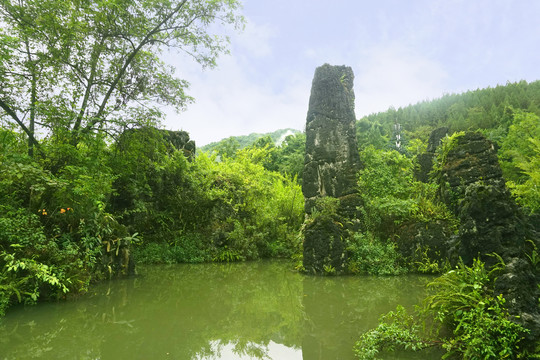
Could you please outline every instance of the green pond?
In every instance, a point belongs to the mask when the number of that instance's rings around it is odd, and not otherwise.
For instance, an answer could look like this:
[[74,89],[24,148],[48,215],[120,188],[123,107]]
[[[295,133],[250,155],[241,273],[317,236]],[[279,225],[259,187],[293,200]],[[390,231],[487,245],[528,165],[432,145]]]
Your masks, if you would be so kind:
[[[70,301],[12,308],[4,319],[0,320],[0,359],[293,359],[354,359],[353,346],[361,333],[375,326],[381,314],[395,309],[397,303],[409,308],[421,302],[428,277],[414,276],[386,277],[308,277],[292,271],[290,263],[279,261],[262,261],[245,263],[156,266],[139,267],[139,277],[101,283],[93,286],[89,294]],[[386,359],[440,359],[440,353],[404,353],[387,354]]]

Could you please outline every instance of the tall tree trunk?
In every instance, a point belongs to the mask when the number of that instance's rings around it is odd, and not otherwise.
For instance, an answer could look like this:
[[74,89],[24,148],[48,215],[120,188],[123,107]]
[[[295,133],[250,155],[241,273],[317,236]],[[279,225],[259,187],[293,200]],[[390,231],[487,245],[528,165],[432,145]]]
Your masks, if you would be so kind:
[[33,158],[34,152],[34,142],[36,142],[35,135],[35,118],[36,114],[37,92],[37,86],[36,65],[32,58],[30,50],[29,42],[25,41],[26,49],[30,72],[31,72],[31,78],[30,111],[29,117],[28,136],[28,155]]

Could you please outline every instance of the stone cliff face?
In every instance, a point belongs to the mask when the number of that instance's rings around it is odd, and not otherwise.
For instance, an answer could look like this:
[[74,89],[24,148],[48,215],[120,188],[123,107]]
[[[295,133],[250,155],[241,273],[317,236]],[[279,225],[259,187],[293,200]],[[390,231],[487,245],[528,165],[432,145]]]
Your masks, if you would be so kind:
[[441,197],[459,220],[459,233],[452,238],[447,249],[449,257],[455,263],[460,257],[466,265],[470,265],[475,257],[479,257],[489,266],[494,264],[498,259],[491,254],[498,254],[507,265],[495,283],[496,291],[504,295],[510,314],[517,316],[516,321],[522,324],[531,331],[530,337],[540,336],[540,314],[538,308],[538,287],[536,286],[535,269],[526,256],[527,240],[532,232],[528,227],[526,218],[512,198],[505,185],[494,144],[478,133],[467,133],[453,140],[443,161],[440,175]]
[[[175,150],[182,151],[186,158],[191,162],[194,158],[196,149],[195,142],[189,138],[189,134],[184,131],[174,131],[159,129],[152,127],[126,129],[118,138],[117,143],[118,148],[122,151],[132,142],[141,143],[149,149],[160,149],[165,152],[170,154]],[[135,263],[131,250],[131,243],[124,240],[118,240],[118,243],[114,244],[114,251],[108,247],[103,251],[102,264],[105,268],[109,270],[111,276],[132,275],[136,274]],[[128,208],[133,199],[119,196],[114,200],[116,205],[122,208]],[[155,146],[157,143],[165,146]]]
[[459,243],[456,247],[450,250],[450,255],[461,257],[466,264],[472,263],[472,259],[480,255],[484,261],[491,262],[493,258],[484,256],[491,252],[495,252],[504,257],[516,255],[526,236],[525,231],[525,219],[506,188],[494,145],[482,135],[478,133],[468,133],[455,139],[446,156],[441,171],[441,195],[443,200],[460,220]]
[[[348,219],[354,218],[359,201],[356,176],[360,165],[356,135],[355,123],[353,82],[354,76],[351,68],[344,66],[333,66],[326,64],[316,69],[313,80],[306,125],[306,148],[302,188],[305,199],[305,208],[307,215],[311,214],[317,200],[326,197],[332,197],[341,200],[337,215]],[[310,223],[306,227],[304,242],[304,266],[309,273],[322,273],[324,267],[333,269],[337,272],[343,271],[346,263],[346,253],[340,221],[321,218]]]

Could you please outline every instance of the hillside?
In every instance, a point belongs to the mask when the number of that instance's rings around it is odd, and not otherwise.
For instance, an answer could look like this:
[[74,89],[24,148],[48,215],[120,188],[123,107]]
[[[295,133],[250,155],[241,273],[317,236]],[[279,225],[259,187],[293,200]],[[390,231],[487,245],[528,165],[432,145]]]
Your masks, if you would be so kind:
[[229,137],[221,140],[217,142],[213,142],[199,148],[199,151],[204,152],[211,152],[218,147],[227,143],[233,144],[237,149],[241,149],[251,145],[257,140],[261,138],[269,136],[277,147],[280,145],[288,135],[292,135],[301,133],[301,131],[294,129],[288,128],[286,129],[280,129],[273,132],[267,133],[252,133],[248,135],[234,136]]
[[492,140],[499,142],[506,133],[512,122],[514,110],[518,110],[540,115],[540,81],[529,82],[521,81],[514,83],[509,83],[491,88],[479,89],[459,94],[448,94],[438,99],[420,102],[416,104],[397,109],[391,108],[387,111],[369,115],[358,120],[357,127],[360,146],[369,143],[380,145],[385,142],[390,143],[394,135],[394,123],[400,124],[405,141],[417,138],[425,141],[432,130],[438,127],[445,126],[452,132],[470,130],[481,130]]

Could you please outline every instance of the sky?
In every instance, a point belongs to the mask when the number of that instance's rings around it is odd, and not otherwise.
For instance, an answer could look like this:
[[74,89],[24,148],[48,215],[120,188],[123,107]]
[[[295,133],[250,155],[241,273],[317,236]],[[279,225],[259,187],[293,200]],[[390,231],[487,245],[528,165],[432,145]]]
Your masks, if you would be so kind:
[[270,132],[285,128],[304,129],[312,80],[316,67],[325,64],[351,66],[354,72],[355,110],[357,118],[426,100],[435,99],[447,94],[495,86],[522,80],[531,81],[540,80],[540,29],[537,24],[540,13],[540,1],[535,0],[256,0],[243,0],[242,13],[246,20],[245,29],[241,32],[225,28],[217,30],[231,37],[230,54],[221,56],[216,69],[203,69],[188,57],[174,56],[168,61],[177,68],[176,75],[192,84],[186,92],[196,100],[179,114],[166,110],[165,129],[188,131],[198,147],[231,136]]

